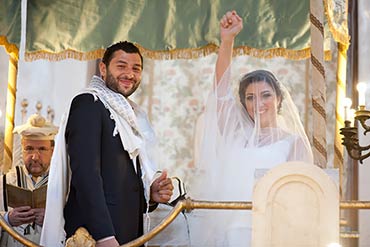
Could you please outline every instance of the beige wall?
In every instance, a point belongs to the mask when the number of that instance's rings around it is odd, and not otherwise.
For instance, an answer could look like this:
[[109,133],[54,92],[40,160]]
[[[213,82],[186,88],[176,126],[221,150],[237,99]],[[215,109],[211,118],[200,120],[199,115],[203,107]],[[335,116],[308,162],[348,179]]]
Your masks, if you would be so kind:
[[[16,94],[15,125],[22,124],[21,107],[21,101],[26,98],[29,103],[26,118],[31,114],[36,113],[36,104],[39,100],[43,106],[40,113],[45,116],[47,115],[47,107],[50,106],[55,111],[55,118],[54,122],[58,125],[62,115],[68,106],[71,99],[80,89],[86,85],[87,81],[87,74],[91,73],[89,69],[89,63],[72,60],[66,60],[59,62],[50,62],[43,60],[32,62],[26,62],[20,59],[18,66],[18,73]],[[2,164],[3,158],[3,142],[5,119],[5,113],[8,75],[8,56],[3,47],[0,47],[0,109],[2,112],[0,119],[0,165]]]
[[[52,62],[41,60],[31,62],[27,62],[20,60],[18,66],[17,90],[16,97],[16,107],[15,124],[21,124],[21,101],[26,98],[29,102],[28,111],[28,115],[36,111],[35,105],[39,100],[43,106],[41,114],[46,115],[47,106],[51,106],[55,111],[55,122],[58,123],[62,115],[69,103],[71,98],[83,87],[87,84],[87,74],[91,73],[89,69],[89,63],[73,60],[65,60],[58,62]],[[0,125],[3,129],[4,122],[7,83],[8,56],[4,51],[3,47],[0,47],[0,110],[4,113],[0,120]]]

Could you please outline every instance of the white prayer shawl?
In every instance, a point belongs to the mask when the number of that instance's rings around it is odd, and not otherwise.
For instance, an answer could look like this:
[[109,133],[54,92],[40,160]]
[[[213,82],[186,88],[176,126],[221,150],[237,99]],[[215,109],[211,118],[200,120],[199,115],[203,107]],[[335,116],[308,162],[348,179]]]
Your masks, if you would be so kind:
[[[48,181],[48,176],[37,177],[37,181],[34,182],[31,177],[22,161],[22,165],[18,165],[19,170],[19,177],[17,174],[17,168],[15,165],[6,175],[6,183],[14,185],[20,185],[20,187],[30,189],[28,190],[33,190],[47,183]],[[14,228],[19,234],[32,241],[36,243],[39,243],[41,232],[41,226],[28,224],[24,224]],[[19,247],[23,246],[21,243],[15,240],[6,232],[1,232],[1,246],[14,247]],[[3,198],[3,190],[4,192],[3,183],[3,176],[1,176],[0,183],[1,184],[0,189],[1,193],[0,194],[1,198]],[[4,212],[4,203],[1,203],[0,209]]]
[[[124,148],[129,154],[136,172],[136,157],[139,156],[141,167],[142,179],[144,186],[146,201],[148,202],[150,198],[150,188],[156,169],[154,162],[150,159],[147,148],[152,146],[155,141],[155,136],[145,113],[134,103],[128,100],[120,94],[114,92],[106,87],[104,82],[100,77],[94,76],[89,87],[81,91],[79,94],[89,93],[93,95],[95,100],[99,99],[109,111],[116,125],[112,134],[112,136],[119,134]],[[65,239],[63,210],[68,196],[70,179],[70,170],[68,162],[68,156],[66,151],[65,132],[69,114],[69,109],[63,116],[60,124],[60,128],[56,137],[55,146],[50,166],[45,217],[44,220],[44,225],[41,236],[40,245],[50,247],[64,246]]]

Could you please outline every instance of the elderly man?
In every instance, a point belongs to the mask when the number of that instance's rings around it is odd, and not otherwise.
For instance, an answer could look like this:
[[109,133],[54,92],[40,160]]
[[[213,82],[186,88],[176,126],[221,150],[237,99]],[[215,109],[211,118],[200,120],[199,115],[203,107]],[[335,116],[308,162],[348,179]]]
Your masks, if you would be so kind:
[[[7,203],[6,188],[5,184],[10,184],[31,190],[36,189],[48,183],[48,172],[54,146],[54,138],[59,128],[48,122],[42,116],[35,114],[28,119],[26,124],[19,126],[14,129],[14,133],[18,133],[21,138],[22,156],[21,160],[23,164],[14,166],[9,172],[1,177],[0,186],[4,188],[0,191],[4,194],[0,197],[2,200],[1,207],[3,212],[5,212],[4,217],[7,222],[18,232],[25,237],[36,243],[39,242],[41,231],[43,224],[45,208],[33,208],[29,205],[23,205],[18,207],[10,208]],[[23,246],[15,240],[5,232],[1,232],[1,246]]]

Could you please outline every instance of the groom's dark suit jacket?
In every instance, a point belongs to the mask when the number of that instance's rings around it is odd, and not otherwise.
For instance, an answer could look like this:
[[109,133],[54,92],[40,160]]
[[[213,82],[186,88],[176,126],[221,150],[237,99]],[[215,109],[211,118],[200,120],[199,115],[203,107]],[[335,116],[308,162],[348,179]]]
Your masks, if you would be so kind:
[[69,196],[64,209],[65,229],[68,237],[74,234],[75,230],[81,226],[86,228],[96,241],[109,236],[115,236],[121,246],[143,234],[143,214],[146,209],[141,174],[136,173],[128,154],[123,148],[119,135],[112,136],[115,125],[108,111],[100,100],[94,101],[92,94],[82,94],[73,99],[67,124],[65,135],[72,173]]

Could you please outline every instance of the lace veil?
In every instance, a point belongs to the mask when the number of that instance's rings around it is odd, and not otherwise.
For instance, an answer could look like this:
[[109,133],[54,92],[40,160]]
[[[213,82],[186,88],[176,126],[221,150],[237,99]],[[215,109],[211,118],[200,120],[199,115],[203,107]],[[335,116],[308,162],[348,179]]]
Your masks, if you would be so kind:
[[[228,169],[237,169],[245,173],[243,167],[248,166],[254,169],[268,169],[274,166],[287,161],[304,161],[313,164],[313,158],[310,144],[303,128],[298,111],[287,90],[275,77],[270,71],[258,70],[244,75],[240,80],[238,88],[239,92],[234,93],[230,85],[231,67],[229,66],[220,81],[210,93],[206,104],[202,134],[199,158],[196,165],[200,169],[203,176],[202,181],[198,183],[203,189],[195,187],[195,196],[204,196],[211,195],[209,188],[216,188],[223,179],[224,172]],[[260,164],[258,156],[259,151],[261,160],[265,164]],[[205,192],[198,195],[199,190]],[[269,157],[262,157],[267,153]]]
[[[192,199],[218,201],[251,201],[253,187],[255,179],[255,172],[260,169],[265,170],[287,161],[303,161],[312,163],[312,153],[309,142],[299,117],[298,111],[285,87],[284,88],[269,71],[254,71],[241,78],[239,96],[235,96],[230,85],[230,66],[218,84],[213,89],[209,95],[202,120],[200,136],[196,136],[200,144],[196,162],[197,171],[192,183],[187,186],[188,194]],[[249,246],[250,242],[251,222],[250,212],[237,210],[195,210],[186,215],[186,222],[175,224],[151,243],[162,246]]]

